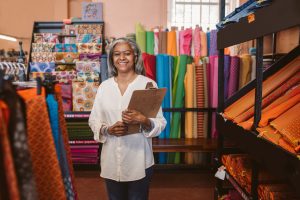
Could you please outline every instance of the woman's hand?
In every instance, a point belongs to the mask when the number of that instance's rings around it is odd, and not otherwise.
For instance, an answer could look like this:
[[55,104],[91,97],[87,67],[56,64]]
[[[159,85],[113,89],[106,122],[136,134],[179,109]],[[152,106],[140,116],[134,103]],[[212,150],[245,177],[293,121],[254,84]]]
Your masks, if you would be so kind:
[[124,122],[118,121],[113,125],[111,126],[107,129],[108,133],[108,134],[113,135],[119,137],[119,136],[123,136],[127,134],[128,129],[127,125]]
[[122,121],[127,124],[138,124],[142,125],[145,129],[149,129],[151,128],[151,124],[150,120],[141,113],[139,111],[127,109],[128,110],[123,111],[122,114]]

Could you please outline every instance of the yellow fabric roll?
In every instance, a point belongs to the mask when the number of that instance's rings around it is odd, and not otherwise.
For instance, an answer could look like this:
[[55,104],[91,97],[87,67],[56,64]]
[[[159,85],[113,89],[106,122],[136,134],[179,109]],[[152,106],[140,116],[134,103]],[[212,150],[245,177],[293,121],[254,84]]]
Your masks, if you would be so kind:
[[239,89],[241,89],[243,87],[251,80],[252,64],[251,56],[249,54],[245,54],[240,57],[240,66],[239,83]]
[[[300,57],[298,57],[292,61],[287,65],[276,73],[263,82],[262,92],[262,96],[263,98],[269,94],[276,88],[280,86],[281,84],[287,80],[297,72],[300,70]],[[226,108],[224,114],[226,118],[231,120],[247,110],[254,105],[255,90],[253,88],[252,90],[242,97],[237,101]]]
[[168,55],[177,56],[177,50],[176,37],[176,33],[175,31],[171,31],[167,33],[167,53]]
[[146,32],[144,27],[139,23],[137,23],[135,27],[136,35],[136,41],[140,48],[142,52],[146,52]]
[[203,57],[207,56],[207,36],[205,32],[201,31],[200,32],[200,56]]
[[[193,70],[194,68],[192,64],[189,64],[188,63],[187,68],[184,81],[185,91],[185,107],[188,108],[192,108],[193,106],[193,95],[194,97],[193,90]],[[186,112],[185,115],[185,138],[193,138],[193,112]]]

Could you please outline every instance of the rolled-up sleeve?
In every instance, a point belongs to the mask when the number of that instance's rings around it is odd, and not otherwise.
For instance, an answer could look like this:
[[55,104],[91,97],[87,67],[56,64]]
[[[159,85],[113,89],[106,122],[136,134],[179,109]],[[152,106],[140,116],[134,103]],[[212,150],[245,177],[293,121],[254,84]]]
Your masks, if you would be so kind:
[[160,109],[156,117],[157,118],[149,118],[151,122],[152,128],[150,131],[147,131],[143,130],[143,133],[147,138],[154,137],[158,136],[164,129],[166,126],[167,122],[165,118],[163,117],[162,108],[160,108]]
[[101,101],[102,89],[101,85],[100,85],[97,92],[93,106],[89,119],[89,125],[94,135],[94,140],[98,142],[104,143],[106,141],[107,137],[108,136],[104,133],[106,132],[100,130],[107,126],[106,120],[102,110],[101,109]]

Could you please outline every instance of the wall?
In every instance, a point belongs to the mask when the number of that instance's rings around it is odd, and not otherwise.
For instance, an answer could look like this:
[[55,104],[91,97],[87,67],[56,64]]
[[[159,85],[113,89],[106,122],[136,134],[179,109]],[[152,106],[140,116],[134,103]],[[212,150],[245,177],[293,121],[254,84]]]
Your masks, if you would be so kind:
[[[15,36],[21,38],[24,44],[24,50],[29,51],[29,47],[31,40],[32,29],[34,21],[60,21],[65,18],[72,16],[81,17],[81,4],[82,0],[16,0],[12,1],[8,0],[0,0],[0,33]],[[167,22],[167,0],[102,0],[103,4],[105,27],[105,36],[113,36],[117,37],[124,36],[128,33],[134,32],[134,26],[136,22],[142,22],[148,29],[157,25],[166,26]],[[10,42],[4,40],[0,40],[0,49],[5,49],[14,48],[18,51],[18,43]],[[92,0],[84,0],[88,2]]]
[[[167,0],[101,0],[103,3],[103,17],[105,24],[105,32],[106,36],[110,36],[119,37],[125,36],[127,33],[131,33],[135,31],[135,23],[140,22],[145,25],[147,29],[153,28],[155,26],[161,26],[166,27],[167,23]],[[82,0],[70,0],[69,3],[70,16],[81,16],[81,4]]]

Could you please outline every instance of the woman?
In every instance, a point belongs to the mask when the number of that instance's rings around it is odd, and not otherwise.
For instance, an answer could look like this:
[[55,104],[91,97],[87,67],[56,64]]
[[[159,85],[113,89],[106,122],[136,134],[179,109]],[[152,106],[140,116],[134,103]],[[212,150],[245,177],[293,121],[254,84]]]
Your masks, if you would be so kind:
[[[141,52],[135,42],[125,38],[121,38],[114,41],[110,46],[108,56],[108,65],[111,78],[101,83],[98,90],[89,120],[89,124],[94,134],[94,139],[99,142],[103,143],[101,155],[101,175],[105,180],[109,198],[111,200],[147,200],[150,180],[152,174],[154,161],[152,149],[152,137],[158,136],[162,132],[166,125],[166,121],[163,116],[161,108],[156,118],[148,118],[139,112],[134,110],[127,110],[127,109],[133,90],[145,89],[147,83],[151,81],[156,88],[156,83],[152,80],[144,76],[143,59],[142,61]],[[127,129],[129,124],[139,124],[141,128],[139,133],[132,134],[127,134]]]

